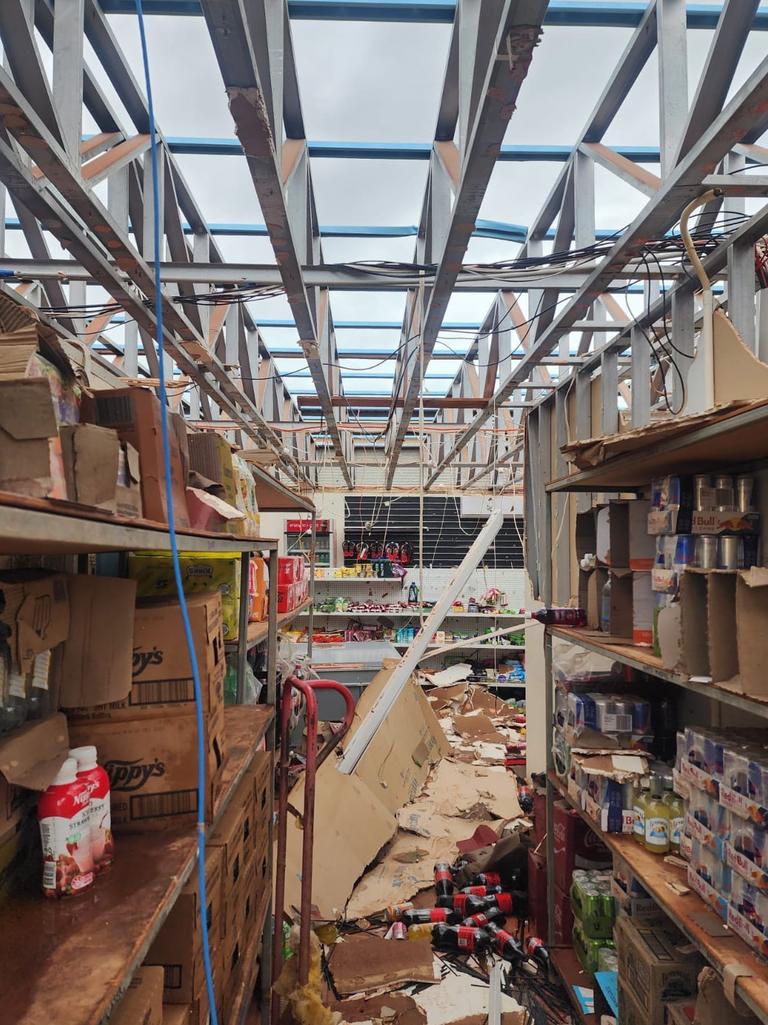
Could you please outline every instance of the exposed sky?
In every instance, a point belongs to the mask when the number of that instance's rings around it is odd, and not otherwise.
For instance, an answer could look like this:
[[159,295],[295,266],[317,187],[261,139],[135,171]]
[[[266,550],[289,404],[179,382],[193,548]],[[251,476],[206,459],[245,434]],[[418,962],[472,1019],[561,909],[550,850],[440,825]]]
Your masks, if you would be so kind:
[[[429,142],[433,136],[451,29],[449,25],[297,21],[292,27],[306,129],[309,140]],[[570,145],[577,138],[632,32],[628,29],[546,27],[505,137],[506,143]],[[235,137],[218,66],[202,17],[148,17],[150,55],[157,119],[165,136]],[[314,159],[311,166],[320,225],[417,225],[428,162]],[[264,222],[244,159],[238,156],[177,156],[180,166],[209,222]],[[493,173],[479,217],[525,225],[534,219],[561,167],[553,163],[499,163]],[[603,141],[609,144],[658,145],[657,65],[652,56]],[[630,222],[647,198],[598,167],[596,171],[596,218],[598,227],[617,229]],[[404,293],[335,293],[331,296],[334,319],[402,320]],[[326,260],[413,259],[415,240],[411,239],[325,239],[323,247]],[[273,262],[273,255],[267,239],[218,237],[225,258],[246,262]],[[143,84],[136,18],[120,14],[109,19],[139,81]],[[338,347],[396,348],[399,331],[337,331]],[[464,295],[452,298],[446,319],[480,321],[492,302],[492,294]],[[689,98],[693,96],[713,33],[700,30],[688,32]],[[488,261],[513,258],[519,246],[508,242],[473,238],[466,260]],[[768,33],[752,33],[737,71],[732,92],[768,53]],[[287,301],[275,298],[252,306],[253,319],[290,317]],[[87,58],[128,127],[130,122],[89,46]],[[345,385],[353,390],[388,388],[391,377],[361,381],[345,373]],[[286,348],[296,340],[295,330],[265,328],[264,338]],[[26,255],[20,233],[10,233],[11,255]],[[431,365],[431,374],[453,374],[456,364],[440,361]],[[293,379],[292,390],[309,392],[312,381]],[[429,390],[444,391],[449,382],[437,379]],[[296,370],[297,362],[283,362],[282,368]]]

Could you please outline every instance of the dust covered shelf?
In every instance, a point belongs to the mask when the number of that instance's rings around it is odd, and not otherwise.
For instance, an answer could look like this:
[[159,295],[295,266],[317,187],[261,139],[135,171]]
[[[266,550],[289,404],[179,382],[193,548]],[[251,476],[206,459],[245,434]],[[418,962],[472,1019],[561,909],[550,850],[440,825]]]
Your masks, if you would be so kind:
[[[196,864],[196,837],[194,829],[134,835],[119,834],[116,841],[116,860],[111,870],[88,892],[72,900],[50,901],[41,896],[38,874],[3,908],[0,953],[4,979],[14,979],[13,987],[3,987],[1,1020],[21,1025],[98,1025],[107,1021]],[[273,710],[264,706],[226,708],[225,727],[228,749],[223,772],[221,794],[214,809],[214,821],[221,816],[273,719]]]

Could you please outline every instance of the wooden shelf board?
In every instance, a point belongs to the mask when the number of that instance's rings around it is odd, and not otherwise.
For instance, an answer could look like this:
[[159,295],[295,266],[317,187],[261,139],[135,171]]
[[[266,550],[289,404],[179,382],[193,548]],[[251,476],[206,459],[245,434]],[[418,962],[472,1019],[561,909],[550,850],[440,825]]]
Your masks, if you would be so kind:
[[[525,645],[505,645],[483,644],[478,643],[474,644],[462,644],[458,641],[446,641],[445,644],[433,644],[427,645],[428,649],[437,648],[443,648],[449,644],[453,644],[458,651],[460,647],[466,650],[505,651],[525,651]],[[409,647],[409,643],[399,642],[393,642],[394,646],[400,648],[405,648]],[[449,652],[444,653],[449,654]]]
[[[409,610],[362,612],[345,611],[341,612],[322,612],[315,609],[315,616],[355,618],[374,618],[391,617],[419,618],[419,610]],[[486,619],[525,622],[526,617],[518,614],[508,613],[456,613],[448,612],[444,619],[456,619],[460,618],[477,619]],[[425,609],[424,613],[426,617],[432,609]]]
[[[98,510],[61,501],[32,498],[0,491],[0,554],[71,554],[114,551],[147,550],[170,551],[170,537],[166,525],[145,519],[131,520],[102,513]],[[187,551],[236,553],[252,550],[277,550],[277,539],[245,537],[179,529],[177,533],[180,550]]]
[[[268,620],[260,622],[249,622],[247,636],[247,647],[251,648],[267,640],[268,634]],[[289,624],[295,619],[309,609],[312,599],[306,599],[300,606],[289,612],[279,613],[277,617],[277,627],[278,631]],[[225,649],[230,652],[236,651],[239,643],[235,641],[226,642]]]
[[548,492],[631,490],[647,486],[652,478],[671,473],[699,473],[723,467],[732,472],[736,466],[761,462],[768,459],[768,403],[763,402],[744,409],[727,411],[709,423],[664,439],[650,434],[645,446],[616,455],[595,467],[578,471],[552,481],[547,486]]
[[691,891],[683,895],[676,894],[668,885],[671,880],[685,884],[685,872],[665,862],[663,858],[649,852],[637,844],[632,837],[604,832],[572,800],[565,787],[555,774],[550,772],[547,777],[558,795],[577,811],[612,852],[624,859],[642,884],[664,911],[698,948],[713,967],[721,973],[727,964],[736,963],[747,965],[753,975],[739,979],[737,992],[760,1018],[763,1022],[768,1022],[768,967],[735,933],[724,937],[711,937],[697,916],[710,912],[713,921],[721,922],[718,917],[699,896]]
[[550,948],[550,958],[562,980],[565,987],[575,1015],[580,1025],[596,1025],[597,1020],[595,1014],[585,1015],[573,989],[574,986],[582,986],[594,990],[596,985],[593,976],[588,972],[584,970],[573,949],[568,947]]
[[547,627],[552,636],[568,641],[623,664],[658,677],[690,691],[721,702],[758,716],[768,718],[768,699],[744,695],[720,685],[706,682],[664,669],[660,659],[652,653],[650,648],[632,645],[627,639],[608,638],[603,633],[576,628]]
[[[2,1019],[20,1025],[98,1025],[106,1021],[139,965],[196,864],[196,834],[194,828],[137,835],[117,834],[115,864],[85,895],[67,900],[45,900],[37,879],[3,905],[0,935],[0,962],[3,966],[3,978],[15,980],[13,987],[4,986]],[[216,818],[222,813],[273,717],[271,709],[257,706],[225,709],[225,728],[230,751],[225,764],[222,795],[216,807]]]

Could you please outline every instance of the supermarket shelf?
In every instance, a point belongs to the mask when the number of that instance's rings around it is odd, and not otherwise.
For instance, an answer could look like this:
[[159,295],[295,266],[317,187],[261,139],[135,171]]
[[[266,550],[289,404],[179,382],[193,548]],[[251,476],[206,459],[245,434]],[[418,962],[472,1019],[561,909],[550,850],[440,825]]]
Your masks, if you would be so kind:
[[664,440],[649,435],[645,446],[619,454],[594,467],[551,481],[547,486],[548,492],[630,490],[648,485],[652,478],[670,473],[699,473],[725,466],[731,472],[739,465],[747,465],[768,460],[768,403],[763,402],[742,410],[728,411],[697,428],[686,430]]
[[348,583],[387,584],[394,584],[402,586],[404,578],[390,577],[353,577],[349,576],[343,577],[338,577],[314,576],[314,583],[340,583],[344,584]]
[[596,1025],[597,1020],[595,1014],[585,1014],[575,994],[573,987],[580,986],[595,990],[595,982],[593,976],[582,967],[573,949],[569,947],[550,948],[551,961],[561,978],[569,997],[576,1020],[582,1025]]
[[[514,645],[488,644],[477,643],[473,644],[460,644],[461,649],[495,651],[525,651],[525,645]],[[428,644],[427,649],[438,648],[445,648],[446,645],[452,644],[458,649],[459,645],[459,641],[447,641],[443,644]],[[395,647],[404,649],[410,647],[409,643],[397,642],[393,642]]]
[[[252,622],[248,624],[247,639],[247,648],[250,649],[267,640],[268,634],[268,620],[260,622]],[[308,598],[293,611],[277,614],[277,631],[288,625],[310,607],[312,599]],[[225,651],[230,652],[236,652],[238,648],[238,641],[225,642]]]
[[722,973],[726,965],[736,963],[746,965],[753,974],[739,979],[737,985],[737,993],[762,1021],[768,1023],[768,967],[743,941],[732,933],[726,937],[709,935],[708,925],[721,921],[698,895],[690,891],[683,895],[675,894],[668,884],[673,881],[685,884],[685,872],[665,862],[663,858],[643,849],[629,836],[603,833],[589,817],[572,800],[563,784],[554,773],[548,773],[548,779],[557,794],[577,811],[613,852],[623,858],[648,892],[716,970]]
[[[31,498],[0,491],[0,554],[70,554],[143,549],[161,551],[170,551],[170,536],[166,525],[147,520],[129,520],[104,514],[96,510],[64,502]],[[182,551],[209,552],[238,552],[269,549],[276,550],[278,542],[274,539],[240,537],[218,533],[177,530],[179,546]]]
[[768,699],[745,696],[720,685],[672,672],[663,668],[660,658],[654,655],[649,648],[636,646],[623,639],[605,639],[605,634],[582,629],[559,627],[547,627],[553,637],[563,639],[620,663],[655,676],[702,696],[710,698],[760,717],[768,718]]
[[[356,618],[418,618],[420,613],[416,610],[361,612],[346,611],[336,612],[325,612],[315,609],[314,616]],[[527,617],[516,614],[508,613],[464,613],[447,613],[444,619],[453,619],[466,618],[475,620],[480,619],[500,620],[524,623]],[[424,609],[425,618],[429,613],[431,609]]]
[[278,481],[270,474],[255,464],[249,461],[249,467],[254,478],[257,503],[260,511],[265,512],[302,511],[311,513],[316,509],[311,499],[299,494]]
[[[194,826],[185,830],[117,836],[115,865],[88,893],[68,901],[50,901],[41,896],[38,879],[30,880],[29,887],[3,906],[0,956],[5,978],[14,978],[15,986],[4,991],[2,1019],[20,1025],[100,1025],[106,1021],[142,960],[196,864],[196,838]],[[220,817],[273,719],[273,710],[264,706],[225,709],[225,732],[228,748],[222,788],[214,818]]]

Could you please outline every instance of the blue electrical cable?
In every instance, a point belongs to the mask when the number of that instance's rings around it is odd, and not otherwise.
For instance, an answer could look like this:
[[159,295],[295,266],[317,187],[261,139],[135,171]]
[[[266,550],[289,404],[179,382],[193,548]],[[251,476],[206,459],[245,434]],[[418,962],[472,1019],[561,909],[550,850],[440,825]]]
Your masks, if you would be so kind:
[[198,761],[197,802],[198,806],[197,837],[199,892],[199,910],[203,960],[211,1025],[218,1025],[218,1021],[206,921],[207,903],[205,868],[205,809],[206,795],[205,776],[206,764],[202,694],[197,658],[183,585],[175,524],[165,370],[164,334],[161,284],[161,233],[160,218],[158,152],[147,44],[142,0],[135,0],[140,38],[148,109],[152,179],[154,252],[153,257],[155,296],[156,336],[158,352],[162,442],[168,525],[175,581],[194,684],[198,749]]

